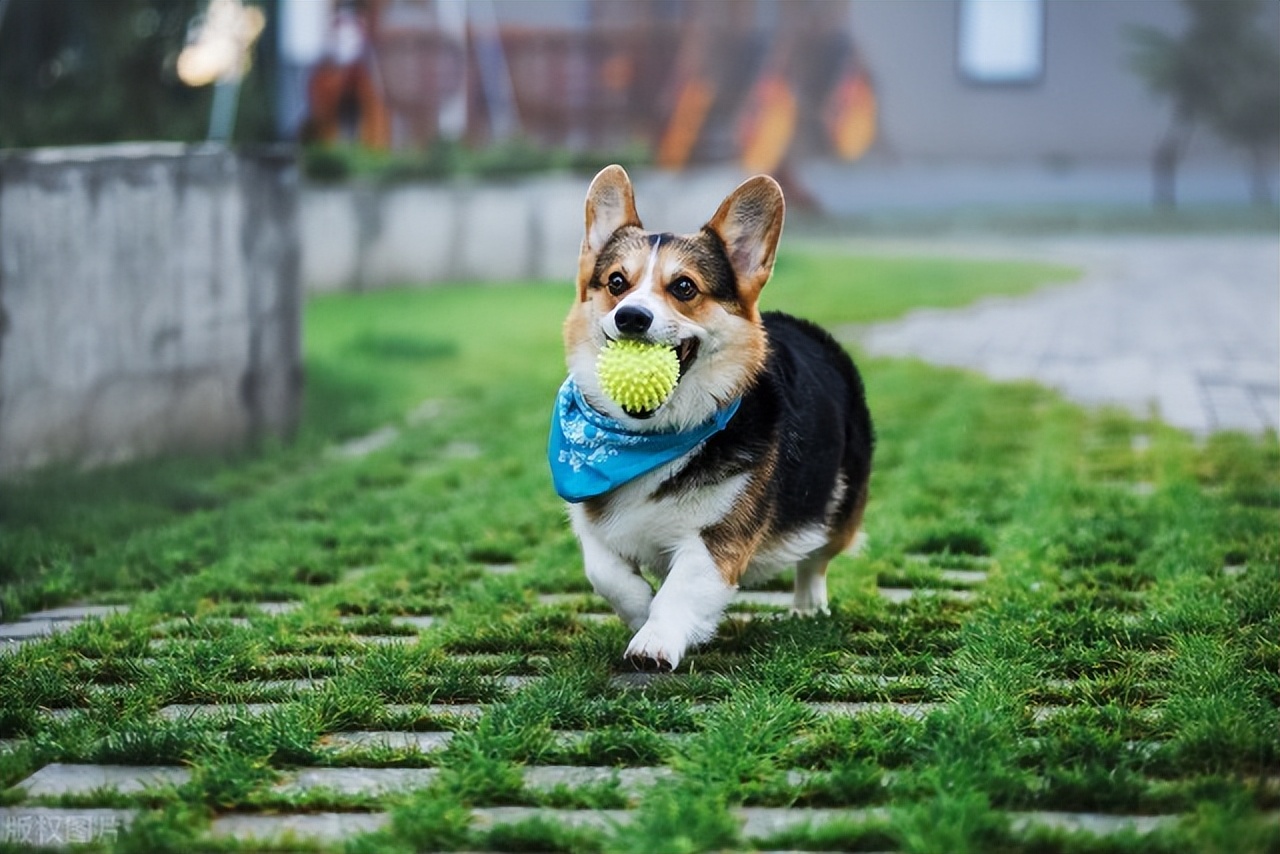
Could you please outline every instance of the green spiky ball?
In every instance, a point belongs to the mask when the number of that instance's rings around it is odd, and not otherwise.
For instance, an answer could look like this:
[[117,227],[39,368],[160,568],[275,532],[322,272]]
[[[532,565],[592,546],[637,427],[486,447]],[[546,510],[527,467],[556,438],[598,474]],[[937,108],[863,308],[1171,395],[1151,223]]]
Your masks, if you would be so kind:
[[654,411],[669,398],[679,380],[679,362],[675,348],[665,345],[647,343],[625,339],[611,341],[602,349],[597,359],[597,374],[601,388],[610,399],[617,403],[630,415]]

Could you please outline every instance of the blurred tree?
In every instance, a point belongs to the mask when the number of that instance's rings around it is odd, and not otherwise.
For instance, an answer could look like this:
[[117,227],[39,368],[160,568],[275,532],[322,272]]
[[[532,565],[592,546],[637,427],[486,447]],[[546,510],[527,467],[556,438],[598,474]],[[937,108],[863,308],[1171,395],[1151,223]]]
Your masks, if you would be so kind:
[[[175,72],[176,59],[185,42],[190,21],[205,10],[206,0],[9,0],[0,28],[0,147],[109,143],[132,140],[203,141],[208,130],[212,86],[193,89],[181,83]],[[272,80],[274,34],[269,31],[256,48],[255,65],[242,86],[235,140],[244,142],[271,140],[274,135]]]
[[1158,206],[1174,206],[1176,170],[1197,125],[1207,125],[1227,141],[1245,148],[1250,158],[1254,202],[1272,204],[1268,176],[1280,138],[1280,54],[1274,36],[1256,23],[1263,0],[1183,0],[1191,21],[1186,31],[1179,39],[1151,27],[1131,27],[1127,33],[1133,45],[1131,66],[1154,92],[1173,100],[1173,116],[1170,128],[1157,145],[1153,155],[1154,199]]

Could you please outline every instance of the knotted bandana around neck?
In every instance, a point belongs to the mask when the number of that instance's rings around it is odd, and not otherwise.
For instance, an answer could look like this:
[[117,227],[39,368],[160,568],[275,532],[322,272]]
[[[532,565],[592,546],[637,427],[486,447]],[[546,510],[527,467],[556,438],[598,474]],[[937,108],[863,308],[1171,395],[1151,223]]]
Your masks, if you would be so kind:
[[548,456],[556,491],[566,502],[577,503],[601,495],[681,457],[724,428],[742,403],[740,399],[717,411],[712,419],[688,431],[643,432],[630,430],[619,421],[602,414],[587,403],[573,380],[569,377],[560,389],[551,421]]

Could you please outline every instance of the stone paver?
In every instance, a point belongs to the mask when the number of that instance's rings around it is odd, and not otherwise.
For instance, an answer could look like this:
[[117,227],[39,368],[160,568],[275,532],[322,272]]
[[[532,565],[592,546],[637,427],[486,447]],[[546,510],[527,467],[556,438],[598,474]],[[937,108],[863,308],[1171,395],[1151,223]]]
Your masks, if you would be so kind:
[[[964,248],[963,254],[1031,258],[1080,266],[1085,272],[1080,282],[1045,289],[1027,297],[987,299],[958,310],[918,310],[897,321],[843,330],[842,336],[875,355],[914,356],[938,364],[969,368],[1003,380],[1028,379],[1053,387],[1072,399],[1090,405],[1120,405],[1144,417],[1154,409],[1166,422],[1199,435],[1226,429],[1258,433],[1280,427],[1280,254],[1275,236],[1254,236],[1040,240]],[[950,247],[934,245],[929,251],[945,254]]]
[[331,453],[335,456],[350,459],[360,459],[385,448],[389,446],[399,438],[400,432],[395,426],[385,425],[364,436],[349,440],[332,448]]
[[529,766],[523,770],[524,783],[528,788],[538,790],[549,790],[559,786],[574,788],[585,786],[607,784],[616,779],[621,791],[629,795],[635,795],[656,784],[674,777],[674,771],[666,767],[640,767],[620,768],[596,766]]
[[257,603],[256,607],[264,614],[270,616],[278,616],[294,612],[303,606],[302,602],[294,600],[286,600],[284,601],[267,601]]
[[388,822],[388,814],[380,812],[342,812],[338,813],[322,812],[278,815],[257,814],[225,814],[214,819],[210,825],[210,835],[215,838],[229,838],[267,843],[290,838],[318,842],[337,842],[362,834],[381,830]]
[[126,605],[71,605],[27,613],[18,619],[21,621],[46,620],[55,621],[67,621],[80,622],[90,618],[101,618],[130,611],[130,607]]
[[396,792],[409,791],[429,786],[439,774],[439,770],[434,768],[388,768],[324,767],[300,769],[287,775],[276,787],[277,792],[284,794],[298,794],[323,789],[346,795],[358,795],[379,796]]
[[794,594],[789,591],[772,591],[740,590],[735,595],[729,607],[748,605],[759,607],[782,609],[790,609],[794,602]]
[[938,576],[944,582],[964,587],[975,587],[986,582],[988,575],[987,571],[970,570],[942,569],[938,571]]
[[0,642],[14,643],[29,640],[47,637],[55,633],[65,631],[71,628],[75,623],[68,621],[36,620],[24,620],[16,622],[0,624]]
[[28,798],[86,794],[99,790],[113,790],[122,794],[132,793],[150,789],[181,785],[190,780],[190,771],[186,768],[171,766],[144,766],[53,763],[45,766],[18,784]]
[[[429,615],[398,615],[390,618],[390,625],[408,628],[419,631],[432,627],[438,621],[437,617]],[[358,624],[370,619],[362,616],[347,616],[339,619],[339,623],[344,625]]]
[[[192,777],[189,769],[177,766],[142,766],[51,763],[17,784],[27,798],[87,795],[97,791],[112,791],[122,794],[185,784]],[[343,795],[364,795],[373,797],[424,788],[432,784],[441,772],[435,768],[362,767],[313,767],[284,772],[275,789],[279,794],[296,795],[323,789]],[[671,769],[664,767],[619,768],[604,766],[528,766],[522,772],[525,785],[533,790],[550,790],[560,786],[575,788],[617,782],[621,791],[633,795],[674,775]]]
[[[389,818],[384,812],[294,813],[290,814],[226,814],[213,819],[210,830],[212,837],[272,843],[291,839],[330,844],[384,828]],[[134,810],[16,806],[0,808],[0,842],[56,846],[114,838],[138,813]],[[84,796],[98,790],[128,793],[183,783],[191,777],[188,769],[174,766],[97,766],[54,763],[43,768],[17,786],[28,797]],[[282,794],[303,794],[322,789],[344,795],[384,796],[429,786],[439,775],[438,768],[306,768],[286,772],[276,791]],[[1177,815],[1121,815],[1077,812],[1027,811],[1008,813],[1012,829],[1019,833],[1037,827],[1106,836],[1123,832],[1144,835],[1178,822]],[[874,807],[861,809],[747,808],[735,810],[745,840],[761,840],[783,832],[820,827],[833,822],[860,823],[887,819],[887,808]],[[605,784],[617,779],[622,790],[633,797],[675,775],[666,767],[628,768],[564,766],[531,766],[523,769],[525,785],[537,790]],[[560,826],[608,831],[625,826],[636,817],[630,810],[580,810],[521,807],[486,807],[472,810],[472,825],[479,830],[538,818]],[[802,783],[802,772],[793,772],[788,778],[796,785]],[[1280,821],[1280,814],[1271,813],[1267,820]]]
[[923,597],[933,596],[958,601],[968,601],[973,599],[976,595],[974,591],[966,589],[934,588],[918,587],[878,587],[877,592],[880,597],[891,603],[902,603],[918,596]]
[[[282,708],[284,704],[274,703],[246,703],[242,704],[172,704],[159,709],[157,713],[160,717],[169,720],[191,719],[195,720],[212,719],[229,720],[239,718],[251,718],[264,716]],[[487,707],[479,704],[389,704],[384,707],[388,714],[418,714],[439,718],[474,719],[482,716]]]
[[[385,827],[388,820],[386,813],[315,813],[288,815],[232,814],[216,817],[211,824],[211,834],[216,837],[263,842],[280,841],[288,837],[322,843],[335,843]],[[855,824],[888,819],[890,813],[884,807],[852,809],[746,808],[734,810],[745,840],[758,840],[807,827],[816,828],[836,822]],[[1177,823],[1180,817],[1172,815],[1147,815],[1135,816],[1083,813],[1036,811],[1009,813],[1011,825],[1016,833],[1035,827],[1108,835],[1124,831],[1143,835]],[[575,810],[509,806],[472,809],[472,828],[480,830],[538,819],[566,828],[591,829],[607,832],[625,827],[636,818],[630,810]]]
[[70,629],[87,619],[98,618],[129,611],[129,607],[125,605],[96,606],[92,605],[71,605],[24,614],[14,622],[0,623],[0,655],[16,652],[25,643],[39,640]]
[[348,752],[356,750],[386,749],[400,751],[415,751],[421,753],[435,752],[444,749],[454,737],[454,733],[446,731],[413,732],[397,731],[351,731],[332,733],[323,737],[320,744],[340,752]]
[[942,707],[941,703],[924,702],[914,703],[866,702],[822,702],[804,704],[818,714],[836,717],[848,717],[886,712],[894,713],[910,719],[922,719]]

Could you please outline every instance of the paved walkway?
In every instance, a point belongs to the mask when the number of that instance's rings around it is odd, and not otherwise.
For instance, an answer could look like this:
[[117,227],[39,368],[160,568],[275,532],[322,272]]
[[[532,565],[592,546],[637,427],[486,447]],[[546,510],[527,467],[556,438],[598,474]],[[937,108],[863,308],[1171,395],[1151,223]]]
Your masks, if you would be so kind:
[[[423,722],[451,723],[479,719],[490,706],[473,703],[383,704],[381,719],[413,728],[332,732],[320,738],[314,748],[339,763],[279,769],[278,778],[259,792],[260,797],[281,799],[277,809],[265,812],[222,811],[210,824],[207,836],[275,846],[303,843],[330,850],[357,836],[387,828],[389,807],[404,793],[430,786],[441,773],[437,767],[386,767],[387,750],[423,756],[446,749],[455,736],[453,729],[422,730]],[[193,780],[192,768],[178,765],[92,764],[49,762],[18,782],[0,813],[0,844],[59,846],[92,841],[112,842],[140,815],[140,807],[120,808],[121,797],[159,797]],[[532,763],[520,767],[522,786],[530,793],[614,785],[627,807],[607,810],[488,806],[471,810],[472,827],[479,830],[537,820],[565,828],[589,828],[604,832],[636,820],[636,806],[646,790],[678,776],[670,766],[551,765]],[[170,705],[156,710],[156,720],[214,721],[219,728],[269,715],[319,688],[324,679],[239,684],[236,696],[277,693],[276,701]],[[1038,828],[1104,836],[1119,833],[1143,835],[1178,824],[1177,814],[1145,815],[1042,810],[1005,813],[1015,834]],[[749,808],[733,809],[742,838],[754,846],[779,834],[840,822],[884,821],[884,807],[824,808]],[[879,587],[880,595],[898,603],[914,596],[943,596],[966,608],[988,577],[984,569],[939,569],[923,556],[911,556],[922,586],[910,588]],[[831,672],[813,674],[813,684],[877,695],[905,685],[917,694],[928,684],[918,674],[880,673],[866,656],[852,656]],[[16,646],[128,608],[109,606],[63,607],[27,616],[17,623],[0,624],[0,639],[8,629]],[[940,708],[941,703],[910,700],[806,702],[813,715],[831,720],[868,715],[896,714],[918,721]],[[538,605],[567,611],[580,620],[613,619],[603,599],[579,592],[537,596]],[[792,596],[787,592],[739,592],[735,606],[737,619],[766,619],[784,614]],[[695,678],[689,674],[628,673],[615,676],[611,684],[621,690],[640,690],[657,681],[673,686]],[[192,643],[190,636],[166,634],[172,628],[192,625],[187,618],[155,624],[150,648],[157,656],[172,646]],[[792,787],[823,786],[827,772],[795,767],[785,777]],[[72,726],[91,710],[76,706],[41,710],[40,716]],[[290,615],[302,602],[259,602],[259,608],[268,618]],[[434,617],[396,617],[401,626],[422,633],[437,627]],[[557,729],[554,740],[562,746],[587,743],[590,732]],[[1031,714],[1039,722],[1072,710],[1070,704],[1032,706]],[[541,676],[502,676],[505,691],[517,692],[537,683]],[[364,636],[368,642],[417,643],[421,635]],[[288,799],[313,797],[339,811],[303,809]],[[195,617],[204,630],[230,622],[248,624],[244,618]],[[0,752],[23,749],[24,739],[0,739]],[[102,695],[121,687],[94,683],[88,693]],[[483,656],[472,656],[477,672],[494,665]],[[488,568],[495,575],[509,574],[514,568],[504,564]],[[690,707],[698,715],[715,707],[711,701]],[[132,660],[141,669],[155,666],[157,658]],[[1158,750],[1157,742],[1134,742],[1136,749]],[[47,806],[48,799],[71,798],[70,805]],[[664,737],[677,742],[689,733],[665,732]],[[1065,679],[1057,687],[1068,695],[1073,684]]]
[[1045,239],[983,244],[892,242],[858,247],[888,252],[927,251],[952,255],[1032,258],[1080,266],[1085,272],[1079,281],[1019,298],[988,299],[962,309],[916,311],[895,322],[846,330],[846,336],[876,355],[913,356],[938,364],[974,369],[996,379],[1029,379],[1057,389],[1070,398],[1089,405],[1120,405],[1140,415],[1153,415],[1199,436],[1224,429],[1256,433],[1280,429],[1280,240],[1275,236],[1226,236]]

